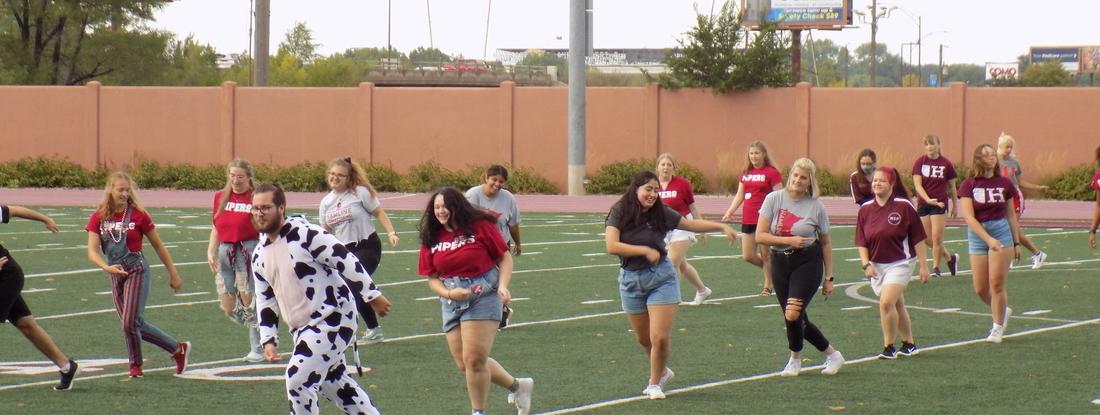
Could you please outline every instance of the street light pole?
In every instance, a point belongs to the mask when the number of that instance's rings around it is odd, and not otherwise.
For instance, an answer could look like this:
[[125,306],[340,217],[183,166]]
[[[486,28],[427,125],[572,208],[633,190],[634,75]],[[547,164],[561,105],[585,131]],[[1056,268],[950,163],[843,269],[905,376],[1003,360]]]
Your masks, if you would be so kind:
[[872,0],[872,4],[870,12],[871,16],[871,49],[870,84],[871,88],[876,86],[876,72],[877,68],[876,45],[876,38],[878,14],[877,11],[877,0]]
[[921,16],[918,16],[918,36],[917,45],[918,53],[917,62],[918,76],[918,80],[917,87],[924,86],[923,75],[921,64],[921,57],[923,32],[921,30]]

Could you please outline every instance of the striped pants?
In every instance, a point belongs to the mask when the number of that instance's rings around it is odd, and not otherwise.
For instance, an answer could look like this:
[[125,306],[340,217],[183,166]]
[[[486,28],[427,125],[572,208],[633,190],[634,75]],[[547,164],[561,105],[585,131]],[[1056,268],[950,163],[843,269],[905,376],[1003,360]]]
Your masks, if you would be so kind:
[[143,262],[132,266],[125,266],[128,276],[119,276],[112,274],[110,278],[112,294],[116,310],[121,321],[125,344],[131,366],[141,366],[143,361],[140,341],[145,340],[173,354],[179,346],[179,342],[160,329],[144,320],[143,314],[148,294],[151,279],[148,270],[148,264]]

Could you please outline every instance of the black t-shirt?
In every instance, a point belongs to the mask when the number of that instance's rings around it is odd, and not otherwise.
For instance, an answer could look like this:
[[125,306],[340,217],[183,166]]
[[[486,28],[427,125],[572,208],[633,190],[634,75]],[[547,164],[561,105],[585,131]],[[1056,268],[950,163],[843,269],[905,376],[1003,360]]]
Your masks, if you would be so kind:
[[[0,223],[7,224],[10,220],[10,212],[8,206],[4,205],[0,205]],[[9,252],[8,252],[1,242],[0,244],[0,257],[4,256],[8,256],[10,258]]]
[[[627,225],[628,219],[623,217],[623,209],[621,203],[616,203],[611,209],[606,220],[606,225],[616,227],[620,232],[620,241],[627,244],[651,247],[660,252],[662,258],[667,256],[664,240],[666,233],[659,224],[644,220],[645,215],[642,222],[637,222]],[[620,257],[621,267],[628,270],[640,270],[651,266],[644,256],[633,256],[631,257]],[[669,230],[675,229],[682,217],[679,213],[663,205],[663,213],[659,219],[664,221],[664,229]]]

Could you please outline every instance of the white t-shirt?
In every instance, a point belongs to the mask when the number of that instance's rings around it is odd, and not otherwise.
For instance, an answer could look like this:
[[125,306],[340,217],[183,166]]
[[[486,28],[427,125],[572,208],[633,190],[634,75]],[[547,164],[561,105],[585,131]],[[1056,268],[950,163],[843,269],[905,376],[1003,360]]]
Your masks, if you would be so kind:
[[366,239],[376,231],[372,221],[371,212],[382,205],[376,197],[372,197],[367,187],[359,186],[353,191],[336,192],[331,190],[322,200],[319,209],[319,224],[332,228],[332,233],[343,243],[351,243]]

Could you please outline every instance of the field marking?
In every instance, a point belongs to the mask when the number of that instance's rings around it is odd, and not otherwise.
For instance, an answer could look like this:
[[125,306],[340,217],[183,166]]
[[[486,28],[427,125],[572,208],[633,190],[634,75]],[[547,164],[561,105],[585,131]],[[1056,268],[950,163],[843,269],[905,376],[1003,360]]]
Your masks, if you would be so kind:
[[846,311],[851,311],[860,310],[871,309],[872,307],[867,305],[864,305],[860,306],[854,306],[841,308],[841,310]]
[[761,309],[768,308],[772,308],[779,307],[779,304],[775,303],[769,303],[771,304],[767,304],[752,306],[755,308]]
[[33,288],[35,289],[31,289],[23,290],[19,293],[24,294],[28,294],[32,293],[45,292],[57,290],[54,288]]
[[[767,373],[744,377],[728,379],[683,387],[664,391],[666,395],[675,395],[729,385],[780,377],[781,371]],[[592,403],[585,405],[565,408],[539,413],[539,415],[553,415],[573,413],[620,405],[628,403],[649,400],[643,395],[636,395],[628,397]],[[1070,322],[1059,325],[1028,330],[1004,335],[1005,339],[1021,337],[1093,324],[1100,323],[1100,318]],[[984,337],[975,339],[920,348],[924,352],[955,348],[977,344],[986,344]],[[846,361],[844,366],[879,361],[877,354]],[[821,370],[825,365],[803,367],[802,372]]]
[[1043,310],[1035,310],[1023,312],[1021,314],[1023,315],[1030,316],[1049,313],[1053,310],[1045,309],[1041,309]]
[[615,301],[611,299],[600,299],[598,300],[591,300],[583,301],[579,304],[586,305],[588,305],[605,303],[609,303]]
[[[46,316],[36,317],[37,320],[44,320],[89,315],[111,313],[117,313],[116,309],[112,308],[110,309],[106,309],[72,313]],[[166,308],[180,306],[187,306],[212,303],[217,303],[221,300],[208,300],[204,301],[200,301],[179,303],[172,303],[146,306],[146,309]]]

